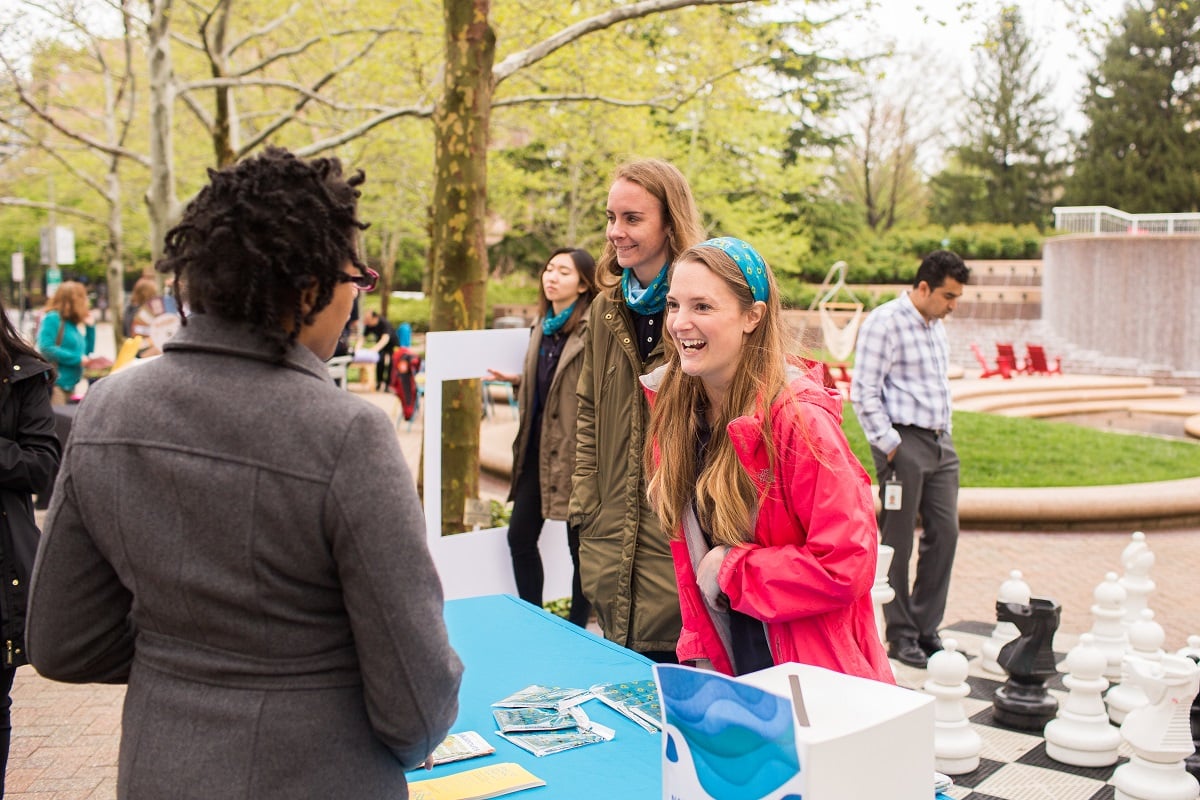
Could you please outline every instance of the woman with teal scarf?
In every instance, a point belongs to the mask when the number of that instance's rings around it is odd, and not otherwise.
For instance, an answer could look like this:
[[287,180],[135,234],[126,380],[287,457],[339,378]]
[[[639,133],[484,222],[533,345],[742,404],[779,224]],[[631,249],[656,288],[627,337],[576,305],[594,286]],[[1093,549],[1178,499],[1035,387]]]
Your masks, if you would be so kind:
[[[507,535],[519,597],[536,605],[542,605],[544,573],[538,543],[545,519],[566,520],[575,460],[575,426],[578,403],[577,390],[589,305],[597,290],[595,260],[582,249],[562,248],[553,251],[541,274],[539,297],[539,320],[534,324],[522,376],[490,371],[493,378],[512,382],[519,392],[520,424],[514,447],[514,462],[509,499],[514,502]],[[568,539],[574,570],[570,620],[582,627],[587,625],[591,610],[580,589],[578,539],[572,535]]]
[[649,409],[638,378],[664,362],[662,335],[668,264],[680,253],[706,238],[689,184],[676,167],[657,158],[629,162],[617,168],[607,199],[606,244],[597,269],[611,287],[592,302],[579,387],[579,420],[569,524],[579,535],[582,586],[606,638],[658,661],[673,661],[682,623],[668,540],[648,502],[642,454],[649,423]]
[[67,403],[83,375],[83,362],[85,357],[95,349],[95,331],[92,321],[85,287],[76,281],[64,281],[58,288],[48,302],[37,336],[37,348],[57,370],[57,379],[52,392],[52,404],[63,405]]

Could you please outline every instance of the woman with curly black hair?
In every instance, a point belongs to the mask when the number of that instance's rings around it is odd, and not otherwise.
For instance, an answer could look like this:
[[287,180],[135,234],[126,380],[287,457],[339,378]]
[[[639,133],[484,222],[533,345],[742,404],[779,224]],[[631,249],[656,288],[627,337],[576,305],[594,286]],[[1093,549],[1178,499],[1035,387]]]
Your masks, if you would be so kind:
[[405,770],[423,763],[456,718],[461,664],[447,641],[439,580],[426,546],[420,502],[386,414],[334,385],[324,362],[332,353],[357,292],[373,289],[375,276],[358,257],[356,205],[363,173],[344,177],[337,159],[303,160],[271,148],[258,157],[209,175],[210,180],[168,235],[160,270],[174,274],[188,312],[160,358],[100,380],[81,403],[49,513],[31,591],[28,640],[31,663],[48,678],[76,682],[128,682],[118,774],[118,797],[406,797]]

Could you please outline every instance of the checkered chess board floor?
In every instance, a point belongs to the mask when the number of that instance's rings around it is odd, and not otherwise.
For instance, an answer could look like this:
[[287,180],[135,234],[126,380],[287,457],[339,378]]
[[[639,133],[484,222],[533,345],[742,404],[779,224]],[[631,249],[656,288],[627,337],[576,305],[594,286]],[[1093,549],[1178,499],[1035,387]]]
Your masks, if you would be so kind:
[[[958,650],[968,656],[970,693],[963,703],[969,720],[983,740],[980,765],[974,772],[952,776],[955,785],[943,793],[956,800],[1110,800],[1114,797],[1113,772],[1132,755],[1123,741],[1119,761],[1112,766],[1100,768],[1082,768],[1059,763],[1046,755],[1044,739],[1037,733],[1016,731],[995,725],[992,719],[994,690],[1003,684],[1004,676],[986,671],[981,667],[980,645],[990,637],[994,624],[961,621],[941,631],[942,640],[955,639]],[[910,688],[920,688],[928,677],[925,671],[896,664],[897,682]],[[1054,642],[1056,661],[1061,661],[1078,639],[1060,632]],[[1061,701],[1067,693],[1059,674],[1047,682],[1047,689]]]

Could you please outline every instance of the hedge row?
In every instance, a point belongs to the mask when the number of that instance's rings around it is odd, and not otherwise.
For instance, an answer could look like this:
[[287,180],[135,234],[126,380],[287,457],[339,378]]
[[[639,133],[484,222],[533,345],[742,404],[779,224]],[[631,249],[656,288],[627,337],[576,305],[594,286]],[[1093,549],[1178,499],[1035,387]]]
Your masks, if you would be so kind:
[[1043,236],[1034,226],[982,225],[959,225],[948,228],[936,227],[889,231],[880,235],[868,234],[849,243],[838,252],[811,255],[792,269],[783,266],[780,270],[804,281],[820,283],[836,260],[847,262],[846,279],[848,283],[911,283],[920,260],[927,253],[937,249],[950,249],[967,259],[985,260],[1002,259],[1040,259]]

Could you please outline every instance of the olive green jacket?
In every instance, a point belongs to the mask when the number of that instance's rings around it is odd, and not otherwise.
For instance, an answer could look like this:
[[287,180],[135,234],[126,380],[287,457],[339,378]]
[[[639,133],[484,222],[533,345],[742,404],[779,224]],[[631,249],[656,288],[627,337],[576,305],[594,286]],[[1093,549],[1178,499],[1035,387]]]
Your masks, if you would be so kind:
[[[578,399],[576,389],[583,362],[583,350],[588,320],[585,315],[566,339],[543,406],[541,421],[541,436],[538,459],[542,519],[567,520],[575,458]],[[525,462],[531,431],[532,411],[537,384],[538,359],[543,335],[541,318],[533,325],[518,393],[520,416],[519,430],[513,446],[513,472],[509,500],[513,500],[518,481],[526,466]]]
[[643,364],[636,345],[631,314],[620,297],[618,289],[598,295],[592,304],[578,389],[579,402],[575,469],[569,516],[569,524],[579,526],[581,579],[584,594],[591,603],[606,638],[636,651],[675,651],[681,625],[678,594],[667,538],[647,500],[642,454],[649,424],[649,409],[638,378],[664,362],[664,343],[661,339]]

